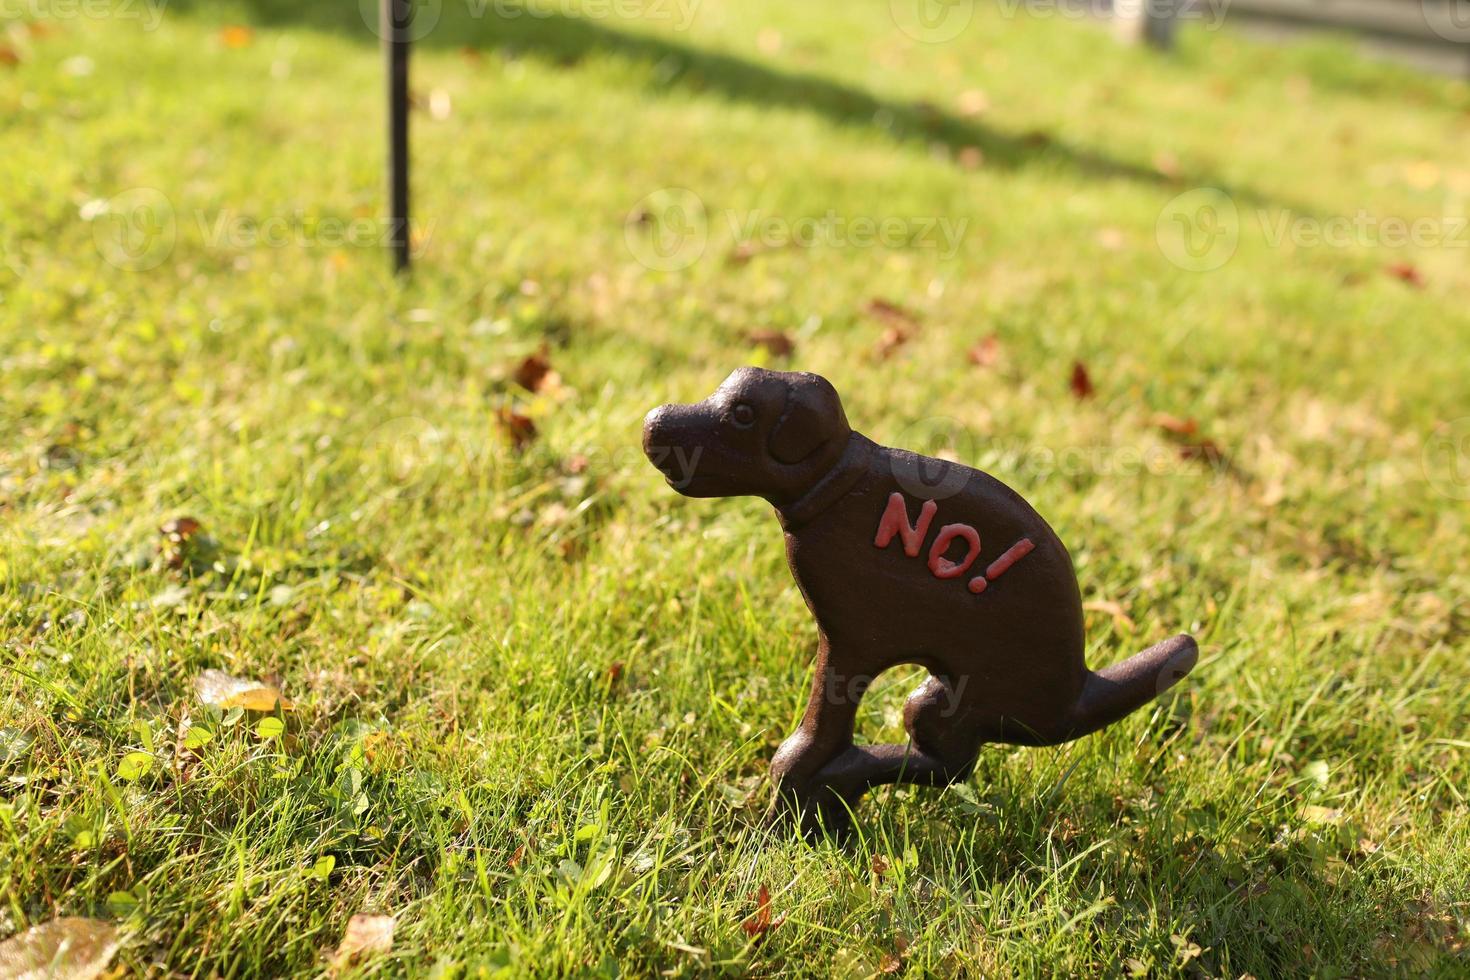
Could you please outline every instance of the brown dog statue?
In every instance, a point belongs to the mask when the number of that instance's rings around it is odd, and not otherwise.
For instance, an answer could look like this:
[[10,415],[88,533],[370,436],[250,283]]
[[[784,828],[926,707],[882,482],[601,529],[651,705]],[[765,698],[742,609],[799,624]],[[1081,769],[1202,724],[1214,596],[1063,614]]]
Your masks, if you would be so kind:
[[[812,688],[803,721],[773,757],[774,815],[797,812],[805,829],[843,829],[864,791],[887,783],[946,784],[968,777],[983,743],[1050,746],[1096,731],[1134,711],[1189,673],[1199,656],[1194,639],[1180,634],[1100,672],[1085,667],[1083,603],[1069,555],[1052,529],[1016,492],[979,470],[877,445],[850,428],[835,388],[819,375],[738,369],[708,399],[693,405],[666,405],[650,411],[643,425],[644,452],[677,491],[690,497],[760,496],[773,505],[784,530],[789,566],[818,626],[820,638]],[[899,664],[918,664],[932,674],[906,700],[904,715],[909,744],[861,745],[853,743],[855,717],[864,691],[882,671]]]

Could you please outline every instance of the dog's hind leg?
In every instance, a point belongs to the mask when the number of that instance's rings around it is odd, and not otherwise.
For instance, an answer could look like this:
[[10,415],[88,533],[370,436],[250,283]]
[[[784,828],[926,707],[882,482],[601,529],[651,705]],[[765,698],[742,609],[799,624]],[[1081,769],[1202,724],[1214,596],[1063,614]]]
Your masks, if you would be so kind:
[[964,685],[955,686],[945,675],[932,675],[909,695],[904,704],[904,726],[913,744],[920,752],[941,762],[951,782],[967,776],[985,739],[966,711],[962,698]]

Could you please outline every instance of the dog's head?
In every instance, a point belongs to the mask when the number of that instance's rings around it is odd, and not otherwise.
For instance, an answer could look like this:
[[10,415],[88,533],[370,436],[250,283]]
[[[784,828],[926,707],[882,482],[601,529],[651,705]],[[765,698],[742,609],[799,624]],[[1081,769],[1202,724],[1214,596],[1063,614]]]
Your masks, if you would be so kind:
[[690,497],[761,496],[778,506],[797,500],[837,463],[846,447],[851,432],[836,391],[824,378],[808,373],[777,372],[744,367],[731,374],[710,397],[699,403],[664,405],[648,413],[643,425],[644,452],[677,491]]

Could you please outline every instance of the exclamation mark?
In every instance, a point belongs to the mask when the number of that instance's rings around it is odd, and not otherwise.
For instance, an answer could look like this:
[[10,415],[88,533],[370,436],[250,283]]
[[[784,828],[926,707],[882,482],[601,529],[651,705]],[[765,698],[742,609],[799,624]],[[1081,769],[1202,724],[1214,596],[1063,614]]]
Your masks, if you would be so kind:
[[983,575],[974,577],[968,584],[969,591],[975,594],[983,593],[990,583],[999,577],[1034,549],[1034,543],[1028,538],[1023,538],[990,564]]

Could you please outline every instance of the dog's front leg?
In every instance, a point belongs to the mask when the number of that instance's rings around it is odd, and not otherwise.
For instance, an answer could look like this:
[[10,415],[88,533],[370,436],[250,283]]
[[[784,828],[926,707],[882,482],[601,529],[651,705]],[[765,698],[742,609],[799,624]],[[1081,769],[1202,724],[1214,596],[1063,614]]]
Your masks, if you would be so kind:
[[861,699],[873,677],[861,670],[862,663],[842,656],[842,647],[824,634],[820,640],[811,690],[806,710],[799,728],[780,747],[771,762],[770,773],[776,791],[770,816],[775,821],[795,814],[800,815],[803,825],[810,828],[827,816],[831,824],[845,824],[846,810],[857,800],[843,801],[817,776],[826,766],[852,747],[856,716]]

